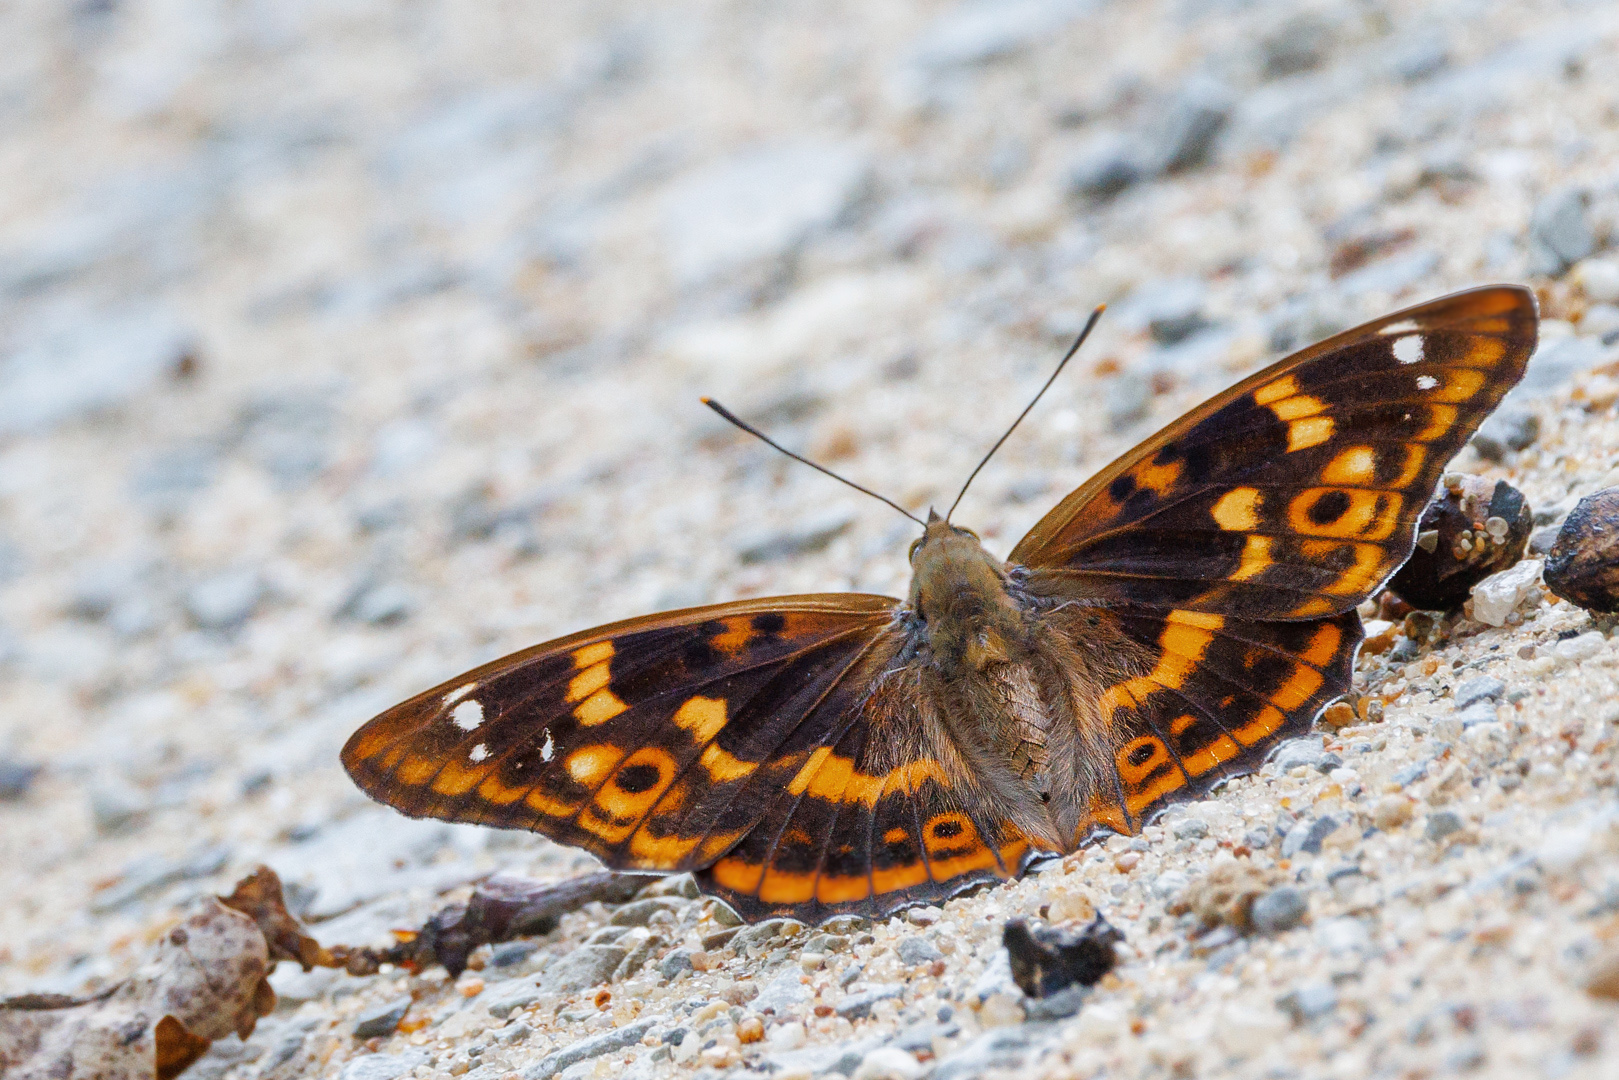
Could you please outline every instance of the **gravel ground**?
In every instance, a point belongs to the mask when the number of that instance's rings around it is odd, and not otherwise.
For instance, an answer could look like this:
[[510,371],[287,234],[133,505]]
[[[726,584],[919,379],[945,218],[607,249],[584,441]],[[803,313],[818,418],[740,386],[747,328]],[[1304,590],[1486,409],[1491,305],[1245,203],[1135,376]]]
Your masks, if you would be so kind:
[[[1524,387],[1456,467],[1518,484],[1546,525],[1619,476],[1619,266],[1604,250],[1619,239],[1619,10],[1603,2],[1005,0],[1001,3],[385,3],[18,2],[0,15],[0,672],[0,992],[86,990],[127,974],[191,901],[268,862],[323,942],[382,943],[496,869],[560,879],[593,862],[535,837],[408,821],[361,798],[336,762],[344,738],[372,713],[476,663],[542,639],[647,610],[771,592],[904,589],[908,524],[729,430],[698,405],[703,392],[912,507],[943,500],[1035,389],[1092,304],[1113,303],[1086,354],[980,479],[961,516],[1002,552],[1064,492],[1159,425],[1278,353],[1399,305],[1489,280],[1529,281],[1542,291],[1543,345]],[[1356,678],[1376,718],[1292,743],[1261,774],[1019,882],[874,926],[728,928],[728,912],[678,894],[634,909],[585,908],[529,950],[507,946],[461,977],[277,972],[281,1006],[246,1043],[226,1039],[189,1077],[392,1077],[936,1076],[1605,1076],[1619,1072],[1619,641],[1612,624],[1544,594],[1532,580],[1505,624],[1376,625]],[[1098,909],[1126,935],[1122,964],[1082,1001],[1027,1003],[1009,980],[999,938],[1006,917],[1086,918]],[[1252,927],[1223,925],[1219,894],[1262,895]],[[365,1039],[356,1024],[408,995],[402,1024]],[[645,966],[600,983],[632,951]]]

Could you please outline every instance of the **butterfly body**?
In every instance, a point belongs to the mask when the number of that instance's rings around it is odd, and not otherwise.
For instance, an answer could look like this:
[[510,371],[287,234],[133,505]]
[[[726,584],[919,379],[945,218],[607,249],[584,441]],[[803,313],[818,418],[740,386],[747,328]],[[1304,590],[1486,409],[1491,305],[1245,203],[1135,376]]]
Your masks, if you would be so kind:
[[779,914],[813,922],[844,913],[879,915],[1019,874],[1041,851],[1070,852],[1103,832],[1134,833],[1168,806],[1257,768],[1281,740],[1304,731],[1326,704],[1348,692],[1362,630],[1356,610],[1411,554],[1418,519],[1446,464],[1520,376],[1536,341],[1537,311],[1527,290],[1499,285],[1457,294],[1387,316],[1305,349],[1241,381],[1131,450],[1060,502],[1000,561],[971,532],[932,515],[911,551],[912,581],[905,601],[858,593],[774,597],[650,615],[582,632],[507,656],[422,693],[367,722],[344,747],[343,763],[362,790],[410,815],[533,830],[592,852],[613,868],[695,873],[699,886],[751,920]]

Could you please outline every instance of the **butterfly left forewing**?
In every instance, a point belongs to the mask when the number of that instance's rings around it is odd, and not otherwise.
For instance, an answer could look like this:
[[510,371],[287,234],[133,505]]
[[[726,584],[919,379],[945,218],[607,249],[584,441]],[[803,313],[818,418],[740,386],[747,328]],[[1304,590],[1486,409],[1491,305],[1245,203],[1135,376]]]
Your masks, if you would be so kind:
[[756,823],[762,807],[752,793],[786,781],[828,733],[817,726],[860,698],[869,658],[891,622],[895,602],[885,597],[839,594],[757,600],[644,617],[578,634],[492,662],[396,706],[365,724],[343,749],[343,763],[362,791],[412,816],[529,829],[595,853],[613,868],[689,870],[711,861]]

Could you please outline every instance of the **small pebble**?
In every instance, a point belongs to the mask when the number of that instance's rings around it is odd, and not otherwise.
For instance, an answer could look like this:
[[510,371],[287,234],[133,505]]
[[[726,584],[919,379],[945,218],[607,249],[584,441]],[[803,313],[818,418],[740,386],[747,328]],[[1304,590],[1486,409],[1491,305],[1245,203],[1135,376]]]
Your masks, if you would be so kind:
[[411,997],[406,995],[384,1004],[372,1007],[358,1015],[353,1032],[354,1039],[364,1039],[393,1034],[408,1011],[412,1003]]
[[1260,933],[1273,934],[1283,932],[1299,925],[1308,912],[1308,900],[1301,891],[1290,886],[1283,886],[1272,890],[1254,900],[1249,917],[1254,929]]
[[1429,813],[1424,830],[1424,835],[1427,840],[1437,842],[1461,831],[1464,827],[1464,823],[1458,814],[1452,811],[1442,810]]

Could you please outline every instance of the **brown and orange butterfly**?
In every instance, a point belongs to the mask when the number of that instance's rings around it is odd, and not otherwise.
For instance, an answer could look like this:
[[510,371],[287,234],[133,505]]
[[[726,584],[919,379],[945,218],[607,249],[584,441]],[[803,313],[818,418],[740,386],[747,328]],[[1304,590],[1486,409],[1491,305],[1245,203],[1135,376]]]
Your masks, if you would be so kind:
[[698,884],[751,920],[778,914],[813,923],[843,912],[876,916],[1020,873],[1039,852],[1070,852],[1105,830],[1132,834],[1166,807],[1256,768],[1281,739],[1303,732],[1325,705],[1347,692],[1362,631],[1356,609],[1410,556],[1420,515],[1446,464],[1522,374],[1537,340],[1536,302],[1524,288],[1496,286],[1459,293],[1376,320],[1303,350],[1230,388],[1144,442],[1069,495],[1000,561],[972,533],[932,514],[909,552],[914,577],[906,600],[857,593],[774,597],[650,615],[541,644],[461,675],[373,718],[346,745],[341,760],[364,792],[410,815],[531,830],[592,852],[611,868],[696,873]]

